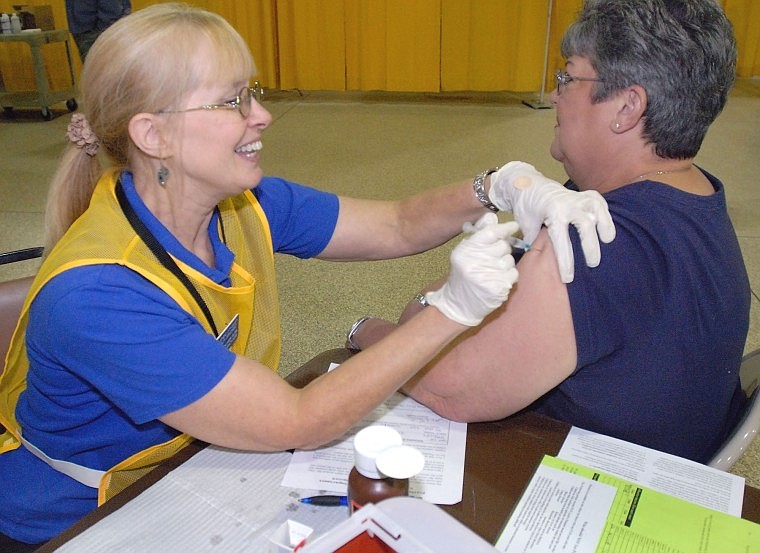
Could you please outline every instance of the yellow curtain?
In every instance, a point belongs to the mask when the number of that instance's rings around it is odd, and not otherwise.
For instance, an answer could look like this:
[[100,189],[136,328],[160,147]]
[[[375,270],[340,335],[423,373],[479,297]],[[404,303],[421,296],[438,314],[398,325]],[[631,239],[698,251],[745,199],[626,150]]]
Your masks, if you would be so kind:
[[[240,32],[250,47],[258,68],[258,78],[266,87],[338,90],[382,90],[413,91],[484,90],[537,91],[541,85],[549,0],[275,0],[190,0],[191,4],[206,8],[223,16]],[[737,73],[740,77],[760,76],[760,0],[720,0],[734,26],[739,50]],[[0,72],[6,91],[35,90],[34,69],[28,45],[15,43],[0,43]],[[553,71],[565,64],[558,50],[563,31],[574,18],[583,0],[553,0],[546,80],[547,91],[553,88]],[[68,66],[63,42],[43,46],[46,73],[53,90],[69,86]],[[12,13],[14,4],[51,5],[57,28],[67,28],[64,0],[0,0],[0,11]],[[70,41],[74,72],[78,77],[81,67],[75,45]],[[134,10],[159,2],[147,0],[132,0]]]
[[[218,13],[227,19],[242,35],[252,51],[258,70],[257,78],[267,87],[279,87],[277,67],[277,37],[275,21],[275,0],[248,0],[244,2],[233,0],[196,0],[189,3]],[[6,91],[26,91],[35,89],[34,69],[30,51],[25,43],[0,43],[0,72]],[[53,90],[70,86],[70,80],[64,43],[53,43],[42,47],[49,82]],[[12,13],[14,5],[51,5],[56,28],[68,29],[64,0],[0,0],[0,12]],[[81,70],[81,62],[74,42],[71,38],[69,42],[74,73],[77,79]],[[161,2],[144,0],[132,0],[133,11]]]
[[532,0],[522,0],[507,2],[500,0],[442,0],[441,89],[445,91],[466,90],[493,91],[501,90],[518,91],[532,91],[539,90],[545,49],[548,2]]
[[346,48],[345,70],[348,90],[375,90],[437,92],[440,88],[440,0],[416,0],[412,3],[405,0],[347,0],[345,8]]
[[742,77],[760,77],[760,3],[756,0],[722,0],[721,4],[733,25],[738,47],[737,76]]
[[344,0],[323,1],[319,0],[276,0],[278,53],[279,57],[279,87],[283,89],[298,88],[306,89],[345,90],[345,53]]

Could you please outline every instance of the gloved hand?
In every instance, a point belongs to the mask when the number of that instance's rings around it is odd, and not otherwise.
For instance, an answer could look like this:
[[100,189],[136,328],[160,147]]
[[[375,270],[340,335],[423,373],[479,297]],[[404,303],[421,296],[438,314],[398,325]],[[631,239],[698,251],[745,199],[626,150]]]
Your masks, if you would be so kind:
[[547,227],[556,255],[562,281],[566,283],[571,282],[574,276],[573,252],[567,228],[570,223],[578,230],[584,255],[588,266],[597,267],[601,257],[599,239],[608,244],[615,238],[615,228],[604,199],[597,191],[575,192],[544,176],[531,165],[520,161],[511,161],[490,176],[489,198],[500,210],[511,211],[523,232],[524,239],[529,242],[534,241],[544,223]]
[[451,267],[448,279],[439,290],[425,294],[429,304],[434,306],[450,319],[467,326],[476,326],[491,312],[502,304],[507,298],[512,285],[517,281],[518,275],[514,260],[510,254],[511,248],[504,238],[509,235],[514,234],[520,227],[514,222],[499,224],[497,217],[493,212],[482,216],[474,225],[466,223],[462,230],[473,233],[461,241],[451,252]]

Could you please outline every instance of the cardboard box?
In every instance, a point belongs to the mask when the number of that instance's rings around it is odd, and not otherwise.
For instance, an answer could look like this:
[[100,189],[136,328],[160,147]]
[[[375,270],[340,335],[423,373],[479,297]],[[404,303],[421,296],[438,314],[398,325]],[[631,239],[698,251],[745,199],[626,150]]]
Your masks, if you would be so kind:
[[13,8],[19,15],[22,21],[22,28],[38,28],[42,30],[52,30],[56,29],[51,5],[14,5]]

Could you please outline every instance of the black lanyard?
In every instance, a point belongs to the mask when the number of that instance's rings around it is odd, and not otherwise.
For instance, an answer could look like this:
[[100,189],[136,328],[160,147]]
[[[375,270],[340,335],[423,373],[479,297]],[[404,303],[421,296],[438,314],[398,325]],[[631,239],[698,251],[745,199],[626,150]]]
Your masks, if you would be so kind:
[[127,198],[120,181],[117,181],[115,188],[116,196],[123,212],[133,229],[144,242],[162,265],[178,278],[179,280],[191,294],[202,310],[213,332],[214,337],[218,336],[218,332],[207,304],[185,273],[183,273],[174,260],[162,246],[136,213]]

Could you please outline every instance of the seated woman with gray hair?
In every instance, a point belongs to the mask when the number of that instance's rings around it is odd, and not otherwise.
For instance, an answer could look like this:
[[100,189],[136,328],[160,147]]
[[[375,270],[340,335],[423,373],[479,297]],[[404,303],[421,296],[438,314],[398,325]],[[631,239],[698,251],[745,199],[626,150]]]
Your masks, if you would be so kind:
[[[561,49],[567,65],[556,73],[557,87],[550,97],[557,111],[551,155],[562,163],[575,188],[600,192],[606,200],[616,228],[616,240],[602,246],[601,264],[593,268],[577,262],[574,281],[563,284],[555,263],[553,246],[545,229],[517,265],[521,278],[507,301],[478,328],[460,336],[403,387],[406,392],[444,416],[465,422],[499,419],[528,408],[591,430],[702,462],[708,461],[733,427],[746,399],[740,387],[738,372],[749,325],[750,288],[740,248],[728,214],[723,183],[694,162],[709,126],[723,109],[735,75],[736,49],[731,24],[714,0],[589,0],[564,36]],[[351,337],[357,347],[367,347],[396,324],[369,319]],[[401,324],[424,307],[413,301],[401,317]],[[578,235],[570,237],[578,253]]]

